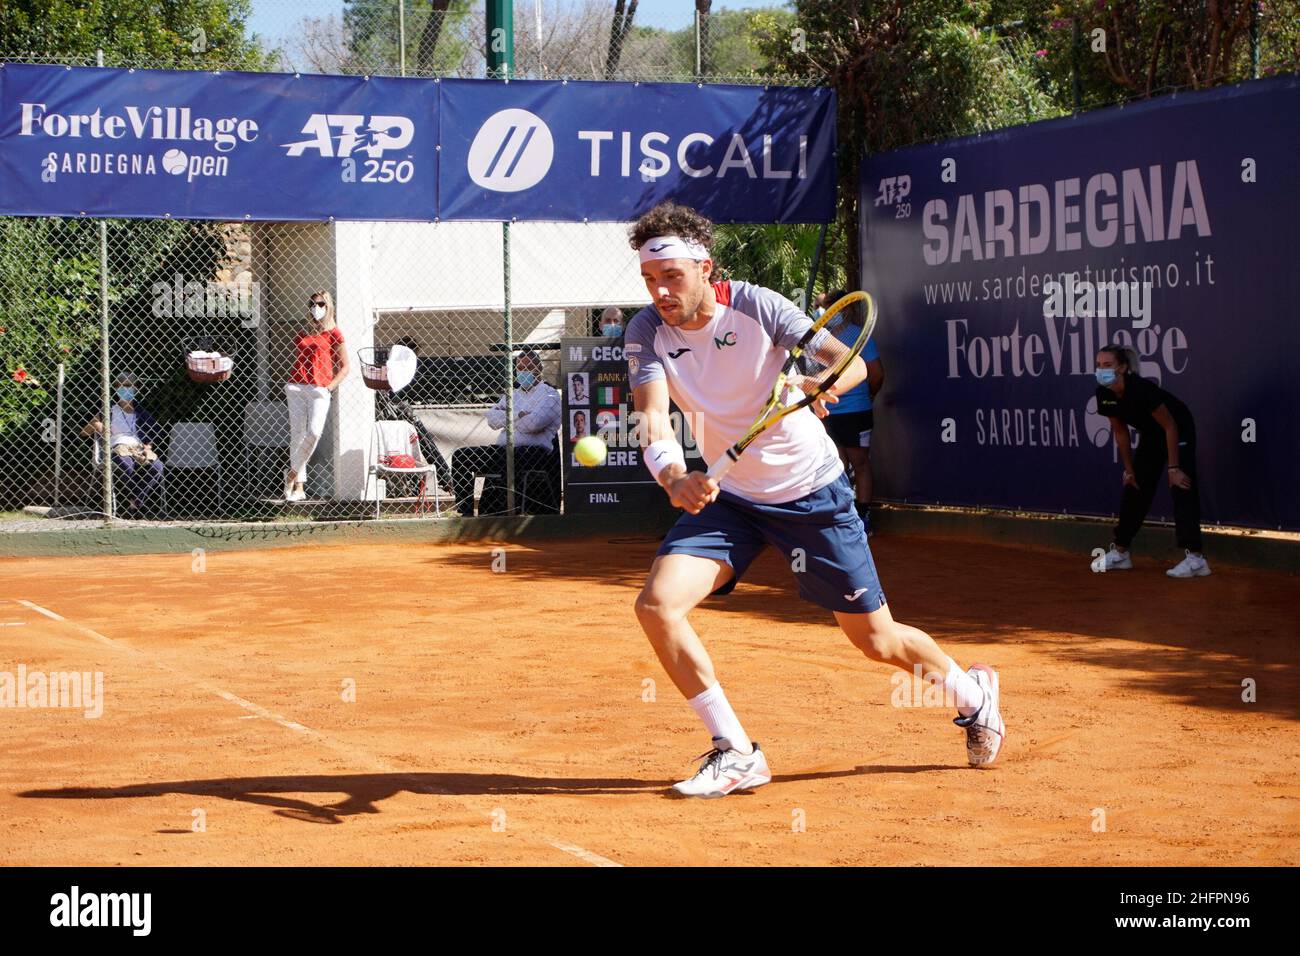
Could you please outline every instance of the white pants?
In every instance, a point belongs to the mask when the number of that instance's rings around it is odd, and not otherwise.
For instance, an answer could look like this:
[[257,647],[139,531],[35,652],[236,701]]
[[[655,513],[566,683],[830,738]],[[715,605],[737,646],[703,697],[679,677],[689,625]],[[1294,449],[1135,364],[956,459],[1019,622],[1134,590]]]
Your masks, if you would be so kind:
[[330,406],[331,394],[328,388],[288,382],[285,387],[290,425],[289,459],[296,482],[305,484],[307,471],[306,467],[324,431]]

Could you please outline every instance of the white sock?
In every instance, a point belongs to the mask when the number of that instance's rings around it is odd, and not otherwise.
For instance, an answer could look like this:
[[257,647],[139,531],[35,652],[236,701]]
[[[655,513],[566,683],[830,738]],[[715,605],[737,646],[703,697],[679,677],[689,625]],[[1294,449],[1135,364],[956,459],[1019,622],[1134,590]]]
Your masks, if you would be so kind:
[[744,753],[751,752],[751,742],[740,724],[719,683],[714,685],[688,701],[705,725],[713,738],[726,738],[730,741],[732,748]]
[[944,685],[946,692],[953,694],[956,700],[959,714],[964,717],[977,713],[984,703],[984,691],[976,680],[960,668],[956,662],[950,659],[949,669],[944,680]]

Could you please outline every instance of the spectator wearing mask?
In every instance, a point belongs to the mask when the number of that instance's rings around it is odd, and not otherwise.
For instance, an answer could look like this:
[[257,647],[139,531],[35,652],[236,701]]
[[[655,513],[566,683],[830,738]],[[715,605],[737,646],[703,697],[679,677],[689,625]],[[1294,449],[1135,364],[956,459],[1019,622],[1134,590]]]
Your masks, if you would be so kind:
[[[110,409],[110,425],[107,446],[117,486],[124,491],[129,512],[137,516],[152,506],[154,498],[163,478],[164,465],[152,448],[158,434],[158,425],[152,413],[137,402],[137,382],[133,374],[123,372],[115,381],[115,400]],[[102,415],[96,414],[82,430],[83,436],[95,436],[99,441],[104,433]]]
[[604,309],[599,321],[600,336],[614,338],[621,338],[624,333],[623,313],[618,307],[610,306]]
[[294,340],[296,355],[289,379],[285,386],[290,425],[289,466],[285,476],[284,497],[286,501],[305,501],[305,483],[308,463],[324,431],[333,393],[348,375],[349,363],[342,333],[336,326],[334,305],[329,292],[319,291],[310,295],[307,303],[309,328],[298,333]]
[[[558,469],[555,440],[562,418],[561,392],[542,380],[542,363],[537,353],[530,350],[520,354],[515,362],[516,386],[513,393],[516,474],[532,469],[552,473]],[[487,425],[500,431],[494,446],[473,446],[459,449],[452,455],[452,471],[456,508],[462,516],[472,516],[474,479],[476,474],[505,475],[506,415],[507,398],[503,395],[486,413]]]

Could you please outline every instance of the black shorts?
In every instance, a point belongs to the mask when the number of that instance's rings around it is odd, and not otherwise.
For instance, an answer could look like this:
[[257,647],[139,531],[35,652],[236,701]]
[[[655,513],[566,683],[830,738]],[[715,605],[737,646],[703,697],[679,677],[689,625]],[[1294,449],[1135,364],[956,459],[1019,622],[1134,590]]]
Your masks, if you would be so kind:
[[837,446],[869,448],[873,421],[873,409],[864,411],[828,415],[823,421],[828,432]]

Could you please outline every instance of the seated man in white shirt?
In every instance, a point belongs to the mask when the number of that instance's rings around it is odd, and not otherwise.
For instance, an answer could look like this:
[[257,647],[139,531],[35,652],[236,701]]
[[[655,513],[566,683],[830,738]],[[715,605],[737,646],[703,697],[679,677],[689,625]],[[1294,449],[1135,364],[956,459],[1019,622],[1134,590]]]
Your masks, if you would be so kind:
[[[128,511],[134,515],[145,511],[153,502],[153,498],[161,483],[164,467],[152,448],[158,429],[154,416],[136,401],[136,378],[129,373],[123,373],[115,381],[115,401],[110,408],[109,448],[115,478],[125,493]],[[96,414],[81,431],[84,436],[103,436],[102,415]]]
[[[528,514],[558,510],[558,500],[524,500],[521,476],[528,470],[545,471],[549,477],[546,486],[550,499],[556,499],[559,462],[555,440],[561,421],[561,397],[559,391],[542,380],[542,363],[536,351],[525,351],[518,356],[515,363],[517,385],[513,392],[514,415],[516,494],[517,501]],[[476,446],[459,449],[452,455],[452,471],[457,510],[464,516],[473,516],[473,487],[476,474],[499,475],[500,479],[488,478],[489,485],[505,485],[506,399],[504,394],[486,414],[487,425],[500,430],[494,446]],[[503,500],[503,493],[490,496],[498,501]],[[498,509],[480,507],[483,514]],[[536,498],[536,484],[529,487]],[[490,497],[485,486],[484,498]]]

